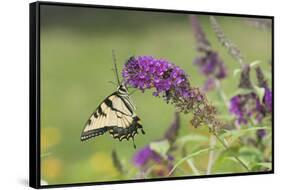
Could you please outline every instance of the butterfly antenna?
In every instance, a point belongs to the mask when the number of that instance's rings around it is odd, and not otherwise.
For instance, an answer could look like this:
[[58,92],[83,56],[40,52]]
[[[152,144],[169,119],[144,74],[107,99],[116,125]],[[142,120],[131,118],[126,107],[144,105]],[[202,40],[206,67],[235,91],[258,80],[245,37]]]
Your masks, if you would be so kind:
[[116,51],[112,50],[112,55],[114,66],[115,75],[117,79],[118,85],[121,85],[118,73],[117,64],[115,52]]
[[107,82],[113,84],[117,86],[118,84],[112,81],[109,81]]
[[130,93],[128,94],[131,95],[137,91],[137,89],[134,90]]

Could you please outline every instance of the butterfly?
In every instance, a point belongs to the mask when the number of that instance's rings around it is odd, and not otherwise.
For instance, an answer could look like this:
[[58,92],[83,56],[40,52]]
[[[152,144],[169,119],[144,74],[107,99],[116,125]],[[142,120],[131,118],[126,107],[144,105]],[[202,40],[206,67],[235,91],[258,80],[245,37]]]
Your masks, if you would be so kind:
[[[118,83],[120,84],[115,92],[114,92],[106,98],[104,100],[97,108],[92,114],[86,123],[81,135],[81,142],[97,136],[102,135],[108,131],[112,137],[121,141],[125,139],[129,140],[132,137],[134,148],[137,148],[134,141],[134,137],[138,132],[139,128],[144,135],[145,133],[142,126],[140,122],[140,118],[134,113],[136,109],[131,100],[126,86],[122,81],[121,85],[117,74]],[[116,74],[118,73],[115,63]]]

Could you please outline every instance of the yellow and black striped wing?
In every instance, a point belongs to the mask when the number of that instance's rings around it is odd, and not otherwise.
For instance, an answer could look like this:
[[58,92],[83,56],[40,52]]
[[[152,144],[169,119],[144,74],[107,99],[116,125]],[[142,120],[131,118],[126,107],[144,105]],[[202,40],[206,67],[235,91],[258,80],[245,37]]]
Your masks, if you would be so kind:
[[108,131],[112,136],[114,138],[118,138],[120,141],[124,139],[134,138],[134,135],[138,133],[138,129],[141,129],[144,135],[144,132],[140,123],[140,119],[136,116],[134,112],[135,108],[130,100],[129,95],[122,95],[117,92],[116,91],[105,99],[98,107],[88,120],[81,135],[81,141],[83,141],[103,134]]

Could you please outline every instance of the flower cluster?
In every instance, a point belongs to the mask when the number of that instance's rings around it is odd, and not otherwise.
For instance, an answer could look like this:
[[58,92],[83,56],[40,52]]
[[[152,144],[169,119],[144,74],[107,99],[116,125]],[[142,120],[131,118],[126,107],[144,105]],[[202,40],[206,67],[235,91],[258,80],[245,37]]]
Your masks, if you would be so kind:
[[267,111],[268,112],[272,112],[272,91],[267,87],[265,87],[265,94],[263,98],[263,104],[264,104]]
[[155,152],[147,145],[137,152],[134,156],[133,161],[135,165],[135,166],[139,167],[143,167],[151,160],[157,163],[160,163],[162,159],[160,155]]
[[206,37],[200,24],[199,21],[195,15],[191,15],[193,16],[190,16],[191,24],[195,38],[196,38],[197,46],[197,51],[201,54],[203,54],[196,58],[195,57],[194,64],[198,67],[200,72],[207,77],[207,79],[205,83],[205,87],[213,87],[211,88],[203,88],[204,91],[212,90],[215,86],[214,82],[216,81],[213,79],[224,79],[227,75],[227,71],[225,66],[223,62],[219,57],[218,53],[212,50],[209,42]]
[[239,88],[242,88],[251,90],[253,91],[246,94],[239,94],[231,98],[229,111],[235,115],[237,119],[236,122],[239,124],[247,124],[247,123],[250,118],[254,118],[259,124],[262,120],[267,114],[272,112],[272,93],[270,89],[268,87],[267,82],[264,77],[262,70],[258,66],[256,69],[256,75],[258,83],[259,88],[264,88],[264,95],[261,101],[256,93],[253,89],[253,85],[250,79],[250,69],[249,65],[245,65],[243,68],[240,79]]
[[226,68],[224,64],[219,57],[218,53],[217,53],[213,51],[208,51],[210,52],[206,52],[206,54],[200,57],[198,57],[194,60],[194,64],[200,67],[200,72],[206,76],[211,76],[218,79],[222,79],[226,77],[227,73],[226,72]]
[[156,176],[160,176],[162,177],[167,175],[172,168],[173,166],[172,161],[174,160],[173,156],[169,155],[168,153],[167,158],[168,159],[165,159],[159,155],[159,154],[152,150],[149,146],[145,146],[145,147],[138,151],[134,156],[133,161],[135,166],[139,168],[148,175]]
[[167,102],[175,105],[179,112],[188,113],[193,112],[193,118],[191,121],[192,125],[195,127],[205,124],[212,129],[222,127],[222,123],[218,121],[215,117],[216,111],[214,107],[209,103],[205,95],[202,91],[197,88],[191,86],[188,78],[184,71],[175,65],[166,60],[162,59],[156,59],[150,56],[140,56],[136,57],[132,57],[126,62],[122,72],[123,79],[127,85],[137,88],[143,91],[146,89],[156,89],[153,96],[162,96]]
[[256,133],[258,140],[262,140],[266,135],[266,130],[264,129],[259,129],[259,131],[258,129]]
[[253,117],[256,121],[260,122],[264,117],[265,115],[265,111],[263,106],[260,102],[258,96],[254,93],[249,93],[247,94],[240,94],[235,96],[231,98],[230,103],[230,109],[229,107],[230,112],[236,115],[238,124],[246,124],[248,120],[248,119]]
[[271,113],[272,111],[272,92],[268,86],[267,81],[265,78],[263,73],[260,67],[256,67],[256,73],[258,84],[258,86],[263,88],[265,89],[265,93],[263,99],[263,104],[265,105],[266,111]]
[[150,56],[140,56],[136,57],[131,57],[127,62],[122,72],[122,75],[126,82],[126,83],[135,88],[138,88],[142,90],[149,89],[154,87],[156,90],[153,94],[154,96],[158,96],[162,93],[172,92],[178,96],[188,97],[189,93],[189,84],[187,76],[180,68],[169,62],[163,59],[156,59]]
[[242,66],[242,70],[241,72],[239,85],[238,87],[242,89],[252,89],[253,87],[253,85],[250,78],[250,69],[251,69],[249,64],[245,64]]

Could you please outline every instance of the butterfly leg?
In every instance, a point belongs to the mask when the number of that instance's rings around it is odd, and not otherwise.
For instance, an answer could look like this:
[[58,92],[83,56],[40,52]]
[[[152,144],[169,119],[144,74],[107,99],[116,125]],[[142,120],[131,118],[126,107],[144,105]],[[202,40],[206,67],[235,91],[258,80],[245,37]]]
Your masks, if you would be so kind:
[[134,137],[132,137],[133,145],[134,149],[136,149],[136,145],[134,139]]

